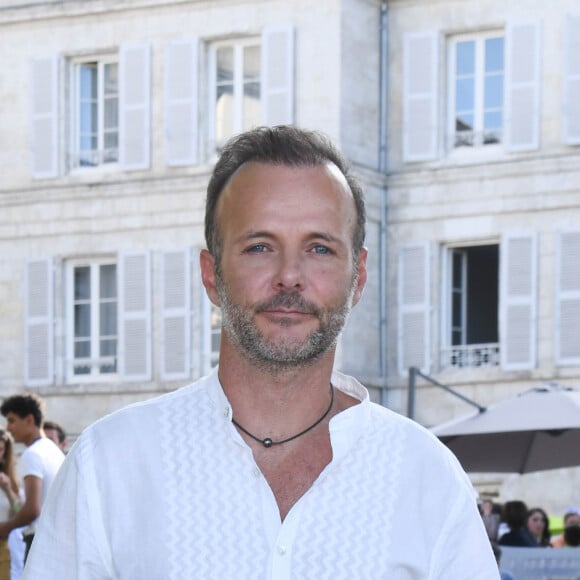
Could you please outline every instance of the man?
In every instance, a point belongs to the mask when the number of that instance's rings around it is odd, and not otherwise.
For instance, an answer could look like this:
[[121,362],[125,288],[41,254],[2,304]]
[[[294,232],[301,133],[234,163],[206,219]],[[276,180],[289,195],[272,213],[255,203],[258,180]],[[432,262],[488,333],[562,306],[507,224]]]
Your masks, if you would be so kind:
[[44,405],[42,400],[34,394],[21,394],[6,398],[0,407],[0,412],[7,420],[7,429],[11,434],[16,442],[24,444],[26,448],[21,455],[19,463],[19,471],[24,483],[25,500],[19,510],[8,520],[0,523],[0,538],[6,540],[11,531],[19,527],[27,526],[23,533],[23,538],[26,544],[25,560],[31,545],[35,531],[35,524],[52,483],[64,459],[63,452],[46,437],[43,431]]
[[366,281],[365,212],[362,192],[339,153],[320,135],[287,126],[255,129],[234,139],[224,148],[208,185],[205,226],[207,249],[200,253],[202,279],[210,300],[223,309],[219,369],[190,386],[110,415],[86,429],[70,452],[53,491],[69,498],[76,508],[66,512],[50,501],[29,561],[27,580],[136,578],[181,580],[185,578],[280,579],[292,578],[497,579],[498,572],[469,481],[450,452],[435,437],[411,421],[370,402],[368,392],[353,379],[333,371],[336,343],[351,308],[359,301]]
[[66,452],[67,442],[66,433],[63,428],[59,423],[52,421],[45,421],[44,426],[44,430],[46,437],[53,441],[61,450],[64,454]]

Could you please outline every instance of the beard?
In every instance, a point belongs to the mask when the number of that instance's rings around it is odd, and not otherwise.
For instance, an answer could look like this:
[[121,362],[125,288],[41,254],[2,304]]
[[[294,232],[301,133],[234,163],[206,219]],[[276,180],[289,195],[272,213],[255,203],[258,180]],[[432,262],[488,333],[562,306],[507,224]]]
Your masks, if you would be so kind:
[[[352,279],[350,287],[339,305],[333,308],[322,309],[304,299],[299,292],[280,292],[270,299],[255,304],[250,307],[245,307],[230,300],[228,289],[220,270],[216,267],[216,285],[222,312],[222,328],[232,343],[245,355],[246,359],[261,369],[274,374],[299,366],[313,363],[334,347],[350,313],[353,293],[356,285],[356,274]],[[255,322],[255,315],[280,307],[289,308],[317,317],[319,326],[303,339],[291,338],[280,339],[275,341],[267,339],[260,331]],[[292,320],[281,318],[279,324],[283,326],[292,326]]]

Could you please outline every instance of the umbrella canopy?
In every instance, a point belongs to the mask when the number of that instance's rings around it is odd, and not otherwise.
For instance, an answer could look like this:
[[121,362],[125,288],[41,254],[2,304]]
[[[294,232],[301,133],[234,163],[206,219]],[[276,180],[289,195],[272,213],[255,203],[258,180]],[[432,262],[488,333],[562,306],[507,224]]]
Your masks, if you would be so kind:
[[580,466],[580,391],[555,384],[550,384],[531,389],[479,412],[435,427],[431,431],[454,452],[467,472],[509,472],[526,473],[563,467]]

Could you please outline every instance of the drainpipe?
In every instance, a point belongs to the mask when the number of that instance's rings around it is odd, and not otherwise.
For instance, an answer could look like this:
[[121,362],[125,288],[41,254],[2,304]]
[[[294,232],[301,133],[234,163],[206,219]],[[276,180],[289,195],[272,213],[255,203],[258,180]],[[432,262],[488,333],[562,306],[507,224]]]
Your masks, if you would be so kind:
[[[387,282],[387,233],[386,229],[387,195],[387,186],[381,188],[380,207],[379,260],[379,342],[380,388],[380,403],[384,406],[388,406],[387,387]],[[378,168],[379,174],[385,174],[387,170],[386,154],[387,150],[387,127],[388,97],[387,93],[388,85],[388,67],[387,2],[382,1],[380,11],[380,44],[379,87],[379,137]]]

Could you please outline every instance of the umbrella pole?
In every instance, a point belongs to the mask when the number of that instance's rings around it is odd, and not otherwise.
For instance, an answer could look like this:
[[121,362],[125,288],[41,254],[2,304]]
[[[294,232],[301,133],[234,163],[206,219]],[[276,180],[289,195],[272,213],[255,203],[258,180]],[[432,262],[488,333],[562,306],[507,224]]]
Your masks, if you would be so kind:
[[414,419],[415,409],[416,387],[416,377],[419,376],[433,385],[438,387],[455,396],[467,403],[475,407],[482,413],[486,411],[486,407],[480,405],[474,401],[447,386],[424,374],[416,367],[409,367],[409,382],[408,401],[407,416],[412,419]]

